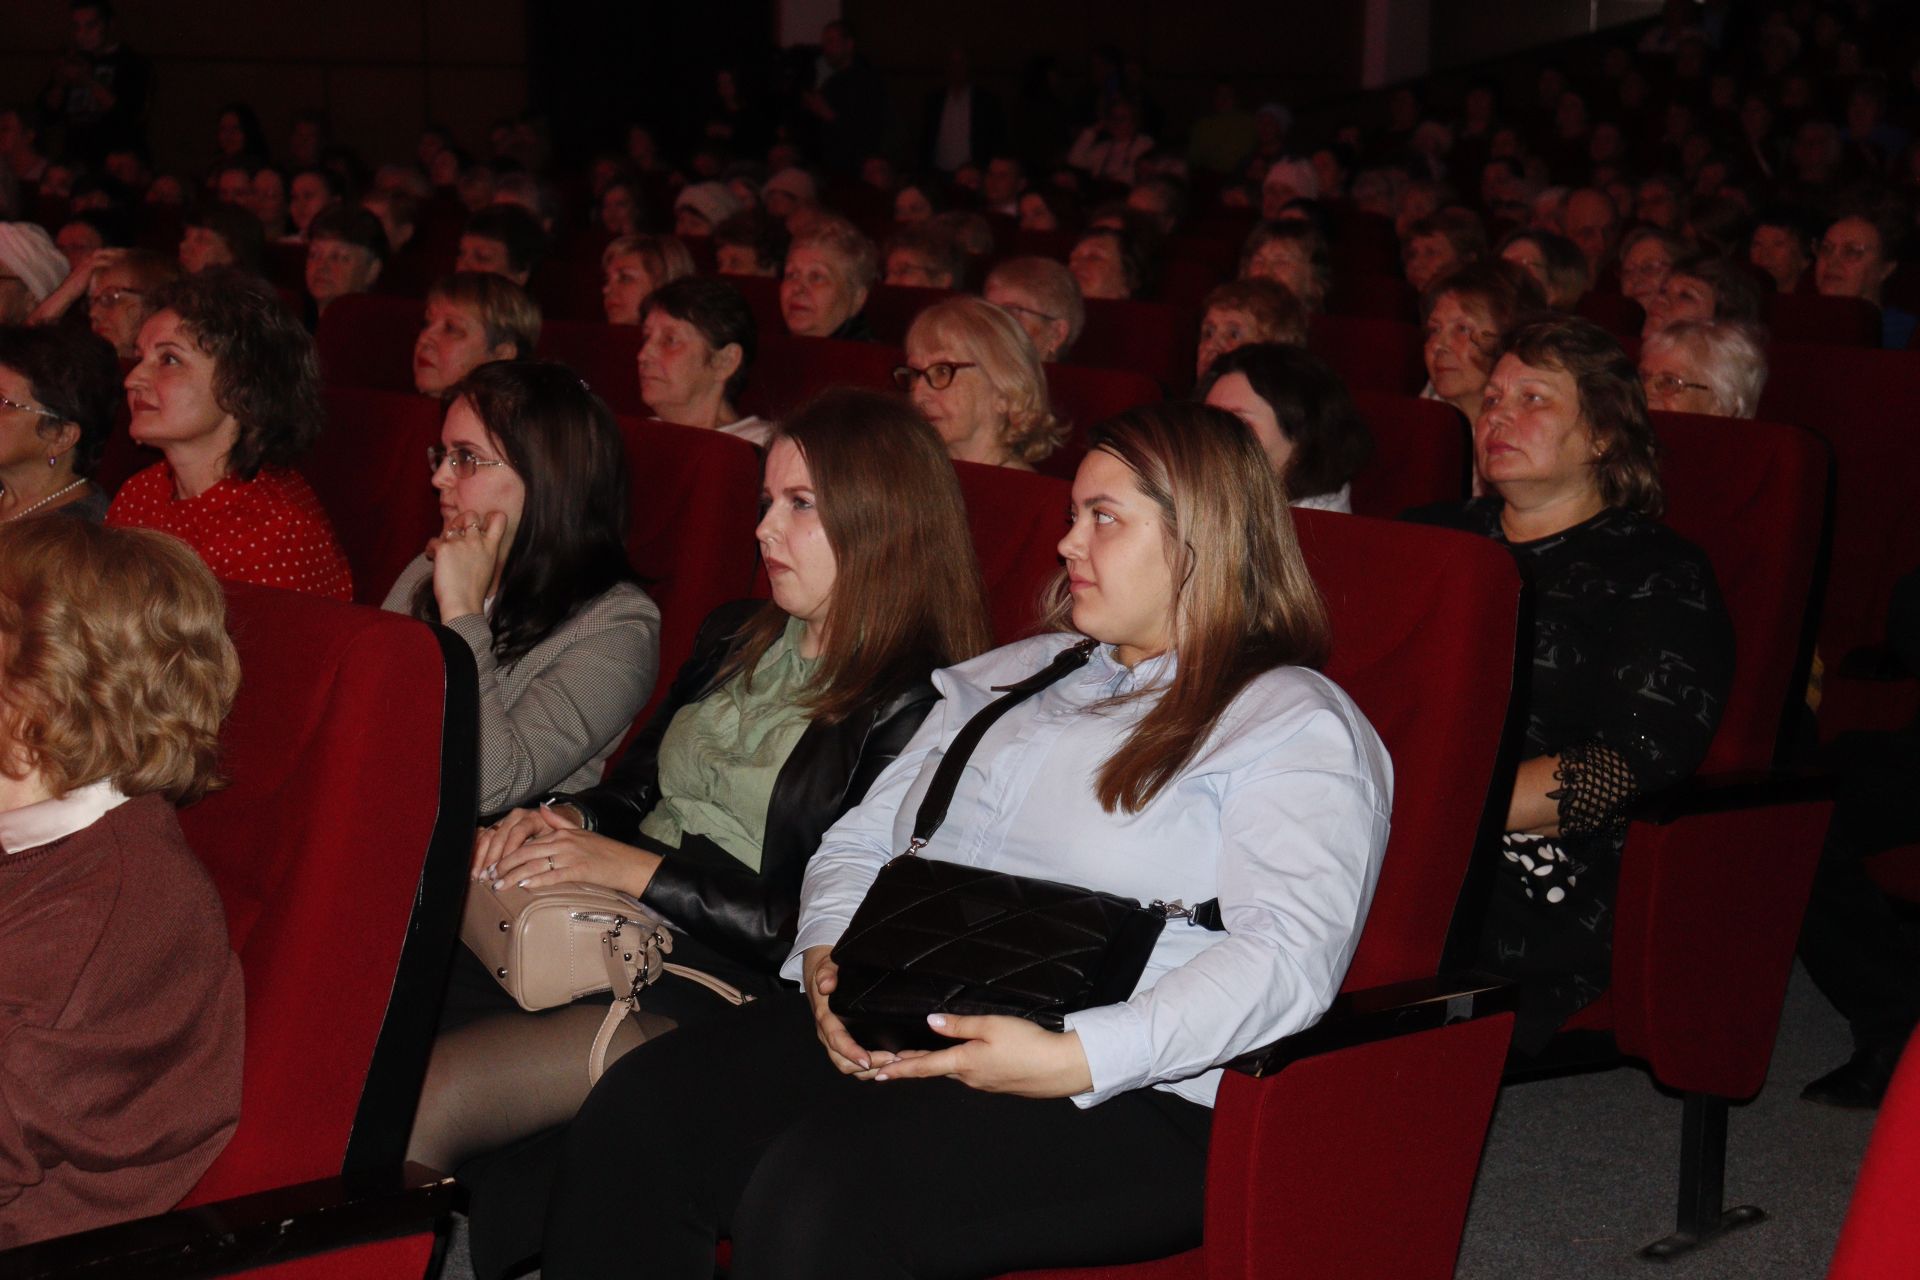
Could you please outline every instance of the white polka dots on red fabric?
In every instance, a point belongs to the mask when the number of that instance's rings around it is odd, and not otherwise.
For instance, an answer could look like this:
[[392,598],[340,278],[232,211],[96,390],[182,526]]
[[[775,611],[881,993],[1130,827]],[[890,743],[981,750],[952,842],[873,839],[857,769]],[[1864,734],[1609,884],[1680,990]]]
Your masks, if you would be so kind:
[[177,536],[194,548],[218,578],[352,601],[351,571],[329,522],[310,486],[296,471],[266,466],[249,482],[230,475],[194,499],[176,499],[171,469],[163,461],[136,474],[123,485],[107,513],[108,524],[151,528]]

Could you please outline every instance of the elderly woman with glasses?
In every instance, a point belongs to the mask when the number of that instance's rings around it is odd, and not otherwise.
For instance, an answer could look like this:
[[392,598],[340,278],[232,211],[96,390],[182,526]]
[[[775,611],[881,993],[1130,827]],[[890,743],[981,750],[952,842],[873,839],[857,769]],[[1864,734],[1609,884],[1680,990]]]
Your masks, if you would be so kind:
[[119,371],[110,349],[95,336],[62,326],[0,328],[0,524],[41,515],[64,515],[98,523],[108,510],[108,496],[88,480],[112,424],[119,388]]
[[1768,364],[1762,343],[1756,330],[1734,321],[1681,321],[1644,339],[1638,365],[1650,409],[1746,419],[1755,418],[1768,375]]
[[516,360],[482,364],[451,392],[439,444],[427,450],[443,528],[393,585],[383,607],[447,626],[469,644],[478,667],[480,695],[480,813],[503,812],[556,789],[590,787],[653,690],[659,659],[660,611],[639,585],[626,551],[629,498],[627,465],[612,413],[569,369],[547,362]]
[[1085,327],[1085,306],[1077,281],[1064,264],[1042,257],[1011,258],[994,267],[984,283],[983,298],[1012,314],[1024,329],[1043,363],[1064,360]]
[[982,299],[961,296],[922,310],[908,331],[905,345],[907,362],[893,371],[896,383],[931,422],[956,460],[1029,470],[1059,447],[1067,429],[1050,411],[1047,382],[1037,353],[1014,315]]

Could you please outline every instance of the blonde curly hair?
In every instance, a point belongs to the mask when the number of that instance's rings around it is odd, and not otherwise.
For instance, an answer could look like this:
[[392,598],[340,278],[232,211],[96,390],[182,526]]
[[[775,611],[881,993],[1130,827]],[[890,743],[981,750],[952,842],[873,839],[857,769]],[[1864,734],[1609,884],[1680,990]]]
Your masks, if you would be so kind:
[[910,346],[919,341],[964,352],[978,364],[994,394],[1006,400],[1008,408],[1003,440],[1010,456],[1028,465],[1035,465],[1055,451],[1068,435],[1068,425],[1055,417],[1050,408],[1048,384],[1037,351],[1016,317],[1001,307],[972,296],[958,296],[926,308],[915,317],[906,339]]

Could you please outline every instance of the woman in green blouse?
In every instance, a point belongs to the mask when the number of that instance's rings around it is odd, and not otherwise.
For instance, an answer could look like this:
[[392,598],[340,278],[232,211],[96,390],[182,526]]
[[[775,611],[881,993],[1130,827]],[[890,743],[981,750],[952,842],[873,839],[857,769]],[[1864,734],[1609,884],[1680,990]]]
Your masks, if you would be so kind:
[[[748,992],[771,991],[793,935],[802,872],[822,836],[906,742],[936,699],[929,673],[983,651],[990,643],[984,594],[958,483],[939,436],[911,407],[892,397],[852,391],[828,393],[792,417],[770,440],[757,533],[772,597],[725,605],[708,618],[664,705],[601,786],[513,812],[477,836],[474,878],[537,887],[576,880],[633,894],[675,927],[674,960],[721,976]],[[570,1118],[588,1089],[586,1056],[606,1009],[606,995],[533,1015],[519,1010],[463,951],[428,1073],[408,1157],[444,1169]],[[645,1039],[722,1007],[710,991],[667,975],[647,991],[644,1010],[625,1022],[607,1057],[610,1062]]]

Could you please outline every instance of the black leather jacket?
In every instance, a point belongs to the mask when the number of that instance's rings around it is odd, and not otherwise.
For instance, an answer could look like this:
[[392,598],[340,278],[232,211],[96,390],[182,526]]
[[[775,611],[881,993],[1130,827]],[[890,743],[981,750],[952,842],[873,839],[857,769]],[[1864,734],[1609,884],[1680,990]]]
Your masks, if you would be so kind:
[[664,855],[642,899],[697,941],[767,974],[784,962],[795,936],[802,873],[827,828],[863,797],[879,773],[901,751],[939,696],[929,680],[931,664],[908,675],[839,724],[809,723],[776,778],[766,819],[761,868],[757,874],[705,837],[688,832],[678,849],[666,849],[639,835],[640,823],[659,800],[657,751],[676,711],[713,691],[714,678],[736,646],[740,629],[765,602],[747,599],[719,607],[704,621],[689,659],[679,670],[667,698],[603,784],[580,793],[550,797],[577,806],[590,829]]

